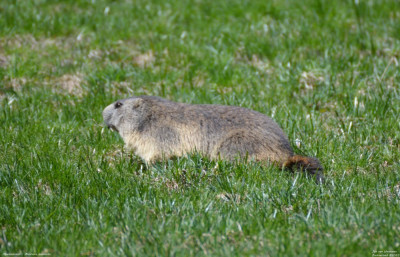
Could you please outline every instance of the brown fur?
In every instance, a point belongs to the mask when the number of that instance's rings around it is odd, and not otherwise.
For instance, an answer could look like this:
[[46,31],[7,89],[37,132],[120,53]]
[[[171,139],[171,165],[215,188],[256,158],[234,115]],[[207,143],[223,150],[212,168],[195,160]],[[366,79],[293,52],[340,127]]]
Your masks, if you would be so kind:
[[322,167],[316,158],[295,156],[288,140],[281,128],[270,118],[258,112],[244,108],[233,106],[211,105],[193,105],[173,102],[161,98],[149,96],[141,96],[120,100],[106,107],[102,113],[106,124],[120,133],[127,147],[133,150],[138,155],[147,162],[151,162],[176,156],[181,156],[196,151],[212,159],[221,159],[232,160],[237,157],[249,156],[249,160],[274,163],[291,170],[295,168],[302,169],[318,177],[322,174]]

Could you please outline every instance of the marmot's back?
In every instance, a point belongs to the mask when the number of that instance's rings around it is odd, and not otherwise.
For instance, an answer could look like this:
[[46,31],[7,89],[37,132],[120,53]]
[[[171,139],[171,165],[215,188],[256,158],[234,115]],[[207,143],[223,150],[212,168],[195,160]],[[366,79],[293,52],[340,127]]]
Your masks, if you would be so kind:
[[185,122],[189,122],[189,127],[198,128],[203,137],[202,140],[211,144],[214,148],[206,151],[210,156],[214,158],[221,154],[224,157],[232,158],[236,155],[248,156],[257,160],[283,161],[293,154],[288,139],[280,127],[270,118],[258,112],[244,108],[233,106],[209,105],[186,105],[186,108],[181,109],[185,112]]
[[300,159],[293,159],[293,152],[287,137],[279,126],[270,118],[258,112],[244,108],[233,106],[211,105],[195,105],[172,102],[161,98],[149,96],[140,96],[117,101],[104,109],[103,114],[106,124],[119,132],[128,147],[132,149],[146,161],[151,162],[158,159],[184,155],[196,151],[213,159],[220,158],[231,160],[239,156],[260,161],[272,162],[290,167],[296,166]]

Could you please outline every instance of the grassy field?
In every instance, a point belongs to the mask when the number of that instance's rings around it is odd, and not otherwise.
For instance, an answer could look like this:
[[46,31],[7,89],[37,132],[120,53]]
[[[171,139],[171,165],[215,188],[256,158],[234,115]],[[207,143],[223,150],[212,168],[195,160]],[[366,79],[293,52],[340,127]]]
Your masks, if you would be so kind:
[[[212,0],[56,1],[45,0],[17,1],[0,1],[0,254],[47,254],[53,256],[292,256],[373,256],[381,251],[390,251],[400,256],[400,3],[396,0],[373,1],[283,0]],[[258,164],[215,162],[198,155],[161,162],[148,167],[137,157],[123,149],[123,143],[117,134],[104,128],[101,113],[104,107],[117,99],[143,94],[161,96],[175,101],[235,105],[251,108],[273,117],[288,135],[297,154],[319,157],[326,170],[327,185],[317,185],[303,174],[292,174],[273,167],[262,167]]]

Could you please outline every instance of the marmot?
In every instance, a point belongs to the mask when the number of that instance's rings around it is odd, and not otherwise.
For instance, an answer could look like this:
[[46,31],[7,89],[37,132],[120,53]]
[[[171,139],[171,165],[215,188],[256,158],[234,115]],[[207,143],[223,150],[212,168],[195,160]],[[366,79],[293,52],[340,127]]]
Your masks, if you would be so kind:
[[323,180],[321,163],[316,158],[299,156],[294,154],[287,137],[277,123],[265,115],[255,111],[241,107],[205,104],[200,105],[179,103],[152,96],[137,96],[117,101],[104,109],[103,114],[104,121],[108,127],[118,132],[123,139],[128,149],[131,149],[146,162],[150,163],[154,161],[175,156],[181,156],[196,151],[212,159],[219,159],[232,160],[239,156],[267,163],[273,163],[290,170],[301,169],[316,176],[317,183]]

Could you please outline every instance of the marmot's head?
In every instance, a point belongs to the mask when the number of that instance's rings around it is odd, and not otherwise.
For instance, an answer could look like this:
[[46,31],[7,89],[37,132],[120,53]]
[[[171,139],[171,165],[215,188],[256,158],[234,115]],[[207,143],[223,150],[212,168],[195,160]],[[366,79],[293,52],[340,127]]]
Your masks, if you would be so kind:
[[123,100],[119,100],[108,106],[103,110],[103,118],[107,126],[112,129],[118,132],[122,135],[126,133],[130,133],[134,131],[140,130],[142,124],[145,117],[145,104],[143,99],[138,97],[131,97]]

